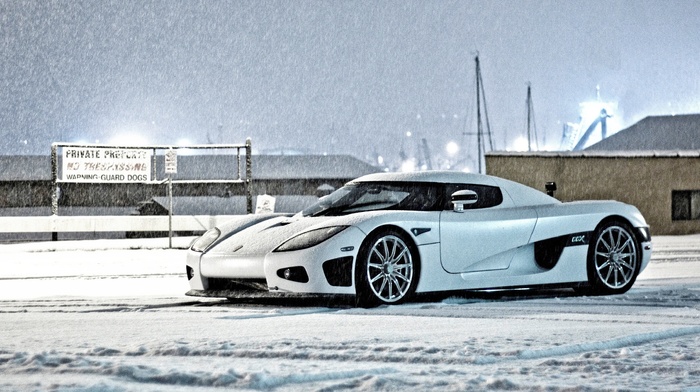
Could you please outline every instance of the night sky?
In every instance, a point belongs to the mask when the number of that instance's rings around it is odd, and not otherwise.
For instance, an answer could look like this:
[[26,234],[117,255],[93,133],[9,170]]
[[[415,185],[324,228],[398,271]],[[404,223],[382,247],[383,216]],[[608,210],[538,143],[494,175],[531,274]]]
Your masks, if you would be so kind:
[[[399,167],[402,153],[408,157],[421,155],[418,145],[425,137],[436,167],[469,165],[476,153],[475,132],[475,54],[479,55],[494,146],[497,150],[513,148],[514,141],[526,132],[526,88],[531,84],[539,147],[560,148],[564,123],[579,121],[579,103],[598,98],[619,103],[611,128],[627,126],[649,115],[700,112],[700,3],[695,1],[115,1],[45,1],[0,0],[0,154],[49,154],[51,141],[160,144],[195,143],[240,143],[251,136],[255,152],[302,150],[307,153],[350,154],[369,161],[380,155],[391,168]],[[452,140],[461,150],[449,157],[444,148]]]

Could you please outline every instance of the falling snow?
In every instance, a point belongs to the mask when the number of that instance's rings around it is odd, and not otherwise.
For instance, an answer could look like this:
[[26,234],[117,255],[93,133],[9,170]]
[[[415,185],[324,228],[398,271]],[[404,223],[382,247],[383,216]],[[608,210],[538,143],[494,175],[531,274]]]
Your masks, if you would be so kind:
[[251,136],[257,152],[289,150],[311,153],[348,154],[399,169],[402,154],[417,167],[426,162],[425,138],[435,169],[472,163],[476,156],[474,57],[479,53],[495,149],[506,150],[526,134],[526,84],[532,85],[539,146],[559,147],[563,123],[578,122],[580,103],[597,99],[617,102],[620,111],[609,121],[629,125],[648,115],[698,112],[699,27],[695,2],[662,2],[450,1],[176,1],[153,0],[133,2],[15,0],[0,3],[0,154],[48,154],[50,141],[158,144],[240,142]]

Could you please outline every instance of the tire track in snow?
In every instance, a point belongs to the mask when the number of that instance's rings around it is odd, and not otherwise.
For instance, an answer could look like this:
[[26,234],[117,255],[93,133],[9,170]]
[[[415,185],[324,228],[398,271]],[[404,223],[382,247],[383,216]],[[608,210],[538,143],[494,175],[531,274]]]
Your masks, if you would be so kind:
[[141,273],[137,274],[121,274],[99,275],[94,274],[88,275],[64,275],[42,276],[16,277],[12,276],[8,277],[0,277],[0,281],[25,281],[48,280],[74,280],[79,279],[88,280],[111,279],[134,278],[163,278],[180,277],[184,279],[186,275],[182,273],[160,273],[144,274]]
[[[308,384],[331,381],[340,381],[396,373],[396,369],[384,367],[378,368],[353,369],[338,371],[301,372],[293,374],[277,375],[264,370],[256,371],[239,371],[230,368],[222,371],[190,371],[144,365],[135,358],[127,359],[117,356],[119,350],[106,354],[115,360],[95,359],[81,355],[74,355],[55,352],[32,353],[21,352],[13,353],[0,350],[0,371],[13,375],[32,374],[40,371],[63,375],[71,374],[114,377],[142,384],[200,387],[228,387],[261,390],[269,390],[284,386]],[[94,389],[102,389],[99,384]]]
[[164,357],[171,356],[188,357],[203,356],[241,358],[335,361],[361,363],[371,362],[437,365],[488,365],[561,357],[591,352],[613,350],[643,345],[663,340],[695,335],[700,335],[700,326],[682,328],[625,336],[608,340],[557,346],[543,349],[484,353],[474,353],[475,346],[468,349],[459,346],[444,347],[425,345],[414,346],[340,343],[336,344],[312,344],[289,341],[272,342],[264,347],[240,345],[220,344],[213,346],[200,346],[178,345],[174,347],[161,347],[139,353],[138,355]]
[[651,262],[656,263],[674,263],[695,262],[700,261],[700,251],[696,250],[657,250],[655,249],[652,254]]
[[304,309],[292,311],[283,311],[279,309],[275,309],[270,311],[252,314],[238,315],[234,315],[218,317],[218,319],[227,320],[236,320],[257,319],[264,318],[281,317],[303,315],[327,313],[338,312],[338,309],[324,308],[318,308],[314,309]]
[[479,359],[477,363],[490,364],[506,360],[525,360],[542,359],[577,354],[594,351],[609,350],[641,345],[651,343],[656,341],[675,338],[691,335],[700,334],[700,326],[693,326],[693,327],[674,329],[650,333],[626,336],[609,340],[560,346],[545,349],[520,351],[515,357],[506,357],[508,358],[486,356]]

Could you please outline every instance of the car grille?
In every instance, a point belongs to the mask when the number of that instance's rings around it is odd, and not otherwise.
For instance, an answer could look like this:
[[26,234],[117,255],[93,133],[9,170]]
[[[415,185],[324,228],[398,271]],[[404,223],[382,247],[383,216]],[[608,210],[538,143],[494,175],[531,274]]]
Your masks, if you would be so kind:
[[267,283],[265,279],[237,279],[215,278],[208,278],[208,290],[220,290],[243,291],[248,291],[252,290],[261,291],[268,291]]

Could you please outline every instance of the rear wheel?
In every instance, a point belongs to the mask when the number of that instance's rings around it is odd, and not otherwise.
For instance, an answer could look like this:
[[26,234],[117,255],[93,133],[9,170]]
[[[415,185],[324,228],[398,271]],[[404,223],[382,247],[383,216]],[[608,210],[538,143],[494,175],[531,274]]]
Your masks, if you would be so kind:
[[629,290],[635,281],[640,269],[640,262],[639,243],[629,225],[622,222],[612,221],[601,226],[596,231],[589,249],[588,262],[588,273],[591,292],[595,294],[620,294]]
[[403,233],[396,230],[388,229],[373,234],[365,239],[359,253],[355,271],[356,301],[358,306],[375,306],[381,304],[397,304],[406,300],[414,293],[418,282],[419,262],[417,254],[413,250],[411,240]]

